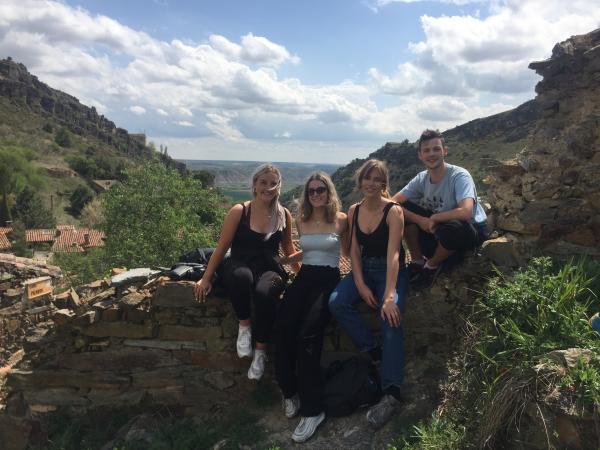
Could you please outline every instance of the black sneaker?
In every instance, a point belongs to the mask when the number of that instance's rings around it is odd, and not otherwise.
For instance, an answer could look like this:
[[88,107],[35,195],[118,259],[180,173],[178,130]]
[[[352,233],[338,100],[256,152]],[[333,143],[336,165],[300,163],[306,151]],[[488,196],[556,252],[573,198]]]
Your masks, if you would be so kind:
[[408,271],[409,275],[409,280],[412,282],[420,273],[423,269],[425,263],[419,263],[411,261],[407,266]]
[[440,271],[441,266],[437,266],[439,267],[433,269],[424,267],[417,276],[411,279],[411,286],[415,291],[419,291],[431,287]]

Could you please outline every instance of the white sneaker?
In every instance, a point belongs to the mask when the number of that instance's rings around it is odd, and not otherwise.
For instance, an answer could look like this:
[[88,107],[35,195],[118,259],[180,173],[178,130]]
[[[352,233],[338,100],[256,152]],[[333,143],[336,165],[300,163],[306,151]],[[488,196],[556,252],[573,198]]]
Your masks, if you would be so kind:
[[257,349],[254,353],[253,361],[248,371],[248,378],[251,380],[260,380],[264,373],[265,368],[265,364],[267,360],[267,356],[265,350]]
[[283,398],[283,408],[285,417],[289,419],[294,417],[298,414],[300,406],[300,402],[297,394],[290,398]]
[[315,432],[318,426],[322,423],[325,418],[325,413],[321,412],[319,415],[310,417],[302,417],[292,436],[292,440],[298,443],[304,442],[311,438]]
[[253,353],[252,348],[252,343],[251,326],[239,326],[239,328],[236,346],[237,348],[237,353],[239,358],[248,357],[252,356]]

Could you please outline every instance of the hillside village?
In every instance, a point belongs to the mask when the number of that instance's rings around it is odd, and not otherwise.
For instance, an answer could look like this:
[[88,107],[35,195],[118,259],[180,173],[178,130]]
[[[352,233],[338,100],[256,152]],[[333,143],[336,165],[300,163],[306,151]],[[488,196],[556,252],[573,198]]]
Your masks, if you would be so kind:
[[[597,424],[600,395],[600,338],[590,327],[586,319],[600,308],[596,262],[600,256],[600,187],[596,180],[600,164],[600,29],[556,44],[549,60],[530,63],[530,68],[544,77],[536,88],[537,98],[515,109],[445,131],[453,161],[470,169],[483,190],[495,235],[457,269],[441,278],[428,291],[410,294],[406,317],[407,381],[412,390],[399,417],[378,431],[369,430],[360,420],[360,413],[327,421],[318,436],[303,446],[308,449],[419,448],[407,428],[416,427],[422,435],[435,435],[450,448],[552,448],[591,449],[600,446]],[[291,426],[282,416],[271,372],[261,384],[250,384],[234,351],[237,322],[231,304],[215,294],[202,306],[194,300],[192,281],[173,281],[148,267],[132,273],[117,267],[103,278],[76,286],[65,285],[65,273],[51,262],[5,254],[0,256],[0,343],[5,350],[0,356],[0,434],[7,449],[44,448],[51,436],[74,439],[66,423],[76,423],[91,436],[100,423],[110,434],[97,448],[147,448],[157,437],[189,433],[209,448],[295,448],[287,439]],[[102,153],[129,166],[149,158],[182,173],[186,168],[66,94],[49,89],[13,60],[0,61],[0,109],[4,115],[18,112],[23,118],[9,130],[24,145],[31,126],[43,138],[33,143],[41,162],[68,169],[69,163],[62,156],[88,152],[88,159]],[[54,228],[25,230],[25,240],[32,250],[91,253],[112,237],[92,228],[75,225],[58,225]],[[419,168],[413,143],[388,143],[370,155],[388,161],[394,190],[406,182]],[[357,352],[348,336],[334,322],[326,331],[325,363]],[[357,160],[332,175],[346,206],[354,199],[351,175],[364,160]],[[49,121],[55,127],[67,127],[75,144],[60,151],[41,130]],[[0,228],[0,252],[10,253],[10,227]],[[54,288],[38,296],[28,294],[28,280]],[[588,258],[580,263],[557,267],[575,256]],[[377,318],[364,307],[363,316],[376,327]],[[49,184],[55,196],[61,191],[59,184]],[[77,172],[77,184],[88,180]],[[530,330],[514,337],[512,330]],[[526,283],[540,282],[531,290]]]

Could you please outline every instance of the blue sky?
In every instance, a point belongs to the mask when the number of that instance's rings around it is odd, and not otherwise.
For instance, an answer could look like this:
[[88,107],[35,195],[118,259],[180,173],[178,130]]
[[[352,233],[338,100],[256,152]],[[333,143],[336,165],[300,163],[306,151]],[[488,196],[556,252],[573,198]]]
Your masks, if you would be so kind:
[[423,128],[447,129],[473,119],[510,109],[533,97],[538,76],[526,67],[529,62],[549,57],[554,44],[576,34],[586,33],[600,26],[600,11],[595,0],[448,0],[226,1],[127,0],[77,1],[4,0],[0,5],[0,57],[10,56],[24,64],[45,83],[74,95],[131,132],[145,132],[156,145],[167,145],[172,156],[182,158],[322,162],[345,163],[357,157],[363,157],[388,141],[414,140]]

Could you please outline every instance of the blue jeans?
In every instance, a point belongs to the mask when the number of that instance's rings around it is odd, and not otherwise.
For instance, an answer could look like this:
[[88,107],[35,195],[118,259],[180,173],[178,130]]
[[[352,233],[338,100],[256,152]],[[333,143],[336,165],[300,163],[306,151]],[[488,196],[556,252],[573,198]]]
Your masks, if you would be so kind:
[[[404,340],[402,324],[398,327],[393,327],[380,317],[380,309],[385,289],[387,269],[386,257],[369,257],[362,259],[362,265],[363,277],[366,284],[372,291],[379,303],[379,307],[377,312],[381,328],[382,350],[382,359],[380,375],[383,389],[393,386],[400,386],[403,381],[404,355]],[[330,296],[329,301],[329,309],[343,329],[348,333],[361,352],[367,352],[376,347],[377,343],[372,333],[368,330],[356,309],[357,303],[362,302],[351,272],[340,281]],[[408,291],[409,277],[405,266],[401,261],[401,269],[398,274],[394,300],[402,313],[405,309],[405,298]]]

